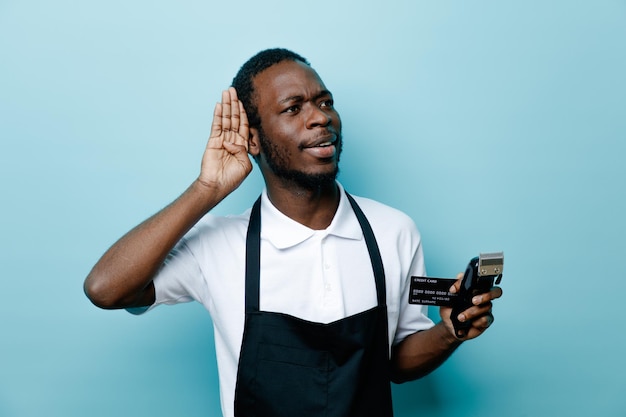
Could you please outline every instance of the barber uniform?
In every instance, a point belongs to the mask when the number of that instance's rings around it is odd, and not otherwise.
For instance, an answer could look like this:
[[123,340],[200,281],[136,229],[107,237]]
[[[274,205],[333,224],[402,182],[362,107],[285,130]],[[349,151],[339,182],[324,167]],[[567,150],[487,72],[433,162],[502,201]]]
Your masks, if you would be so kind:
[[[260,263],[260,232],[261,228],[260,197],[252,207],[246,242],[245,323],[236,381],[234,412],[236,417],[393,417],[389,371],[389,353],[385,279],[381,256],[370,224],[353,198],[347,193],[348,199],[356,215],[364,235],[374,273],[377,296],[377,306],[365,311],[328,324],[311,322],[281,313],[259,311]],[[296,270],[293,279],[298,279]]]

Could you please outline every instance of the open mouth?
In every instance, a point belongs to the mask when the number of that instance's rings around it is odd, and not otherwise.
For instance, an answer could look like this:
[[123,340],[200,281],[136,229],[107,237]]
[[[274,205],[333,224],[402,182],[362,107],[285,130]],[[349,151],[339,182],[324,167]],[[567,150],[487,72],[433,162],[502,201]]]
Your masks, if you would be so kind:
[[334,145],[334,141],[328,141],[324,142],[312,147],[326,147]]
[[336,141],[333,139],[331,140],[327,140],[311,146],[305,147],[303,149],[305,152],[315,157],[316,158],[325,160],[327,159],[334,158],[337,150],[335,145]]
[[303,149],[309,148],[309,149],[329,147],[335,145],[337,140],[336,136],[331,134],[332,135],[327,135],[320,137],[314,141],[310,141],[310,142],[306,144],[302,144],[301,147]]

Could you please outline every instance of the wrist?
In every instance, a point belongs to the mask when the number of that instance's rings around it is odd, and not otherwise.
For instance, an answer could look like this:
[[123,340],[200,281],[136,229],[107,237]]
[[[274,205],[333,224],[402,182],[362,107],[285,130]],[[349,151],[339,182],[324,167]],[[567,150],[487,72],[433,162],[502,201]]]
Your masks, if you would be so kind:
[[220,192],[219,188],[216,184],[212,184],[197,178],[188,188],[183,195],[186,200],[196,208],[191,210],[194,211],[198,210],[202,212],[202,215],[214,208],[214,207],[227,196]]
[[446,325],[442,319],[435,327],[438,327],[440,337],[445,344],[453,348],[457,347],[464,341],[457,338],[447,325]]

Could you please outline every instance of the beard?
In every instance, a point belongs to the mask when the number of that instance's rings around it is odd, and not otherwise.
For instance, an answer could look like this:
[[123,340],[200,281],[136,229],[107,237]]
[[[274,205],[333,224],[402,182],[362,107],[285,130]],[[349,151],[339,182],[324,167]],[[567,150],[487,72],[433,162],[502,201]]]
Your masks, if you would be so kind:
[[329,185],[333,185],[339,173],[339,169],[338,165],[342,148],[342,137],[340,132],[337,136],[335,144],[336,148],[336,156],[337,162],[333,171],[324,173],[309,173],[289,168],[289,152],[284,148],[277,145],[268,138],[261,127],[259,127],[259,140],[262,152],[264,153],[267,164],[274,174],[278,177],[293,183],[304,189],[313,191]]

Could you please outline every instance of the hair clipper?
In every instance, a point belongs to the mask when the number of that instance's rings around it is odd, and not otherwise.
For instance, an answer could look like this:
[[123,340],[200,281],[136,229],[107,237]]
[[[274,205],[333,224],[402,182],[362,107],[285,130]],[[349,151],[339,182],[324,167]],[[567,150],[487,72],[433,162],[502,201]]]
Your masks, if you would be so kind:
[[473,305],[472,299],[475,295],[487,292],[494,286],[494,279],[496,285],[500,283],[502,277],[503,263],[504,259],[503,252],[495,253],[482,253],[477,257],[473,258],[469,263],[464,274],[457,300],[452,307],[451,320],[455,329],[455,333],[458,338],[462,338],[466,336],[468,330],[471,326],[471,321],[460,322],[457,318],[460,313]]

